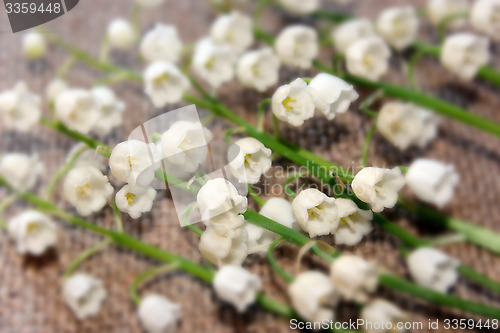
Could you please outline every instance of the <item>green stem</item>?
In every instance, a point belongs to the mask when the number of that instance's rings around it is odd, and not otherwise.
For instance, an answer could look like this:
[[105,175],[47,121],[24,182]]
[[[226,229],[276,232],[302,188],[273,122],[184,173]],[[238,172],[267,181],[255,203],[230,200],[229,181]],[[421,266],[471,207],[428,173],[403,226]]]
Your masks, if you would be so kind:
[[8,230],[8,224],[3,220],[2,216],[4,211],[20,197],[20,194],[15,193],[5,198],[0,204],[0,229],[2,229],[6,231]]
[[111,239],[107,238],[109,239],[103,240],[105,241],[100,242],[88,249],[87,249],[83,252],[70,263],[64,273],[64,277],[67,278],[71,276],[74,272],[82,263],[95,254],[100,251],[104,249],[109,245],[111,244]]
[[370,145],[374,134],[376,129],[376,122],[374,122],[370,127],[366,135],[362,154],[362,167],[366,167],[368,164],[368,157]]
[[460,13],[455,13],[447,16],[442,19],[438,24],[436,28],[439,41],[443,41],[445,37],[447,27],[452,21],[463,18],[468,18],[469,16],[469,12],[458,12]]
[[123,221],[121,215],[121,213],[116,204],[116,200],[113,200],[112,209],[113,207],[113,212],[116,228],[117,231],[121,233],[124,231],[123,225]]
[[154,267],[147,270],[138,275],[133,281],[130,286],[130,291],[129,289],[131,299],[133,300],[136,305],[140,305],[141,299],[138,293],[138,289],[141,284],[147,280],[157,275],[171,272],[178,269],[178,263],[174,261],[174,262],[158,267]]
[[336,23],[341,23],[349,20],[352,19],[352,16],[347,14],[337,13],[339,12],[332,12],[324,10],[319,10],[311,14],[312,17],[317,19],[324,20]]
[[416,53],[412,55],[409,61],[407,72],[407,76],[410,87],[416,91],[420,91],[421,90],[419,85],[416,79],[415,72],[415,68],[417,63],[422,57],[425,53],[422,51],[417,51]]
[[500,309],[490,306],[466,300],[455,296],[442,293],[423,287],[414,284],[400,277],[390,274],[381,274],[379,277],[379,284],[390,289],[399,291],[418,298],[441,305],[451,307],[475,314],[481,315],[492,318],[500,318]]
[[253,186],[249,184],[248,187],[248,192],[249,194],[252,198],[260,207],[264,206],[265,202],[255,191],[252,187]]
[[459,266],[458,271],[461,274],[465,277],[474,282],[485,287],[494,292],[500,293],[500,282],[495,281],[480,273],[479,273],[472,268],[463,264]]
[[259,131],[263,131],[264,130],[264,126],[265,112],[266,106],[272,102],[272,98],[268,98],[261,101],[258,106],[258,119],[257,128]]
[[276,247],[285,240],[284,239],[283,237],[280,237],[271,244],[268,248],[267,253],[267,257],[269,262],[271,266],[277,274],[283,278],[287,283],[291,283],[294,279],[293,276],[286,272],[278,263],[275,258],[273,253]]
[[297,193],[290,188],[292,182],[299,178],[303,177],[305,175],[309,173],[305,171],[301,171],[288,178],[284,183],[284,189],[286,194],[293,198],[297,197]]
[[50,181],[45,192],[45,197],[49,200],[51,200],[55,188],[62,177],[73,168],[73,166],[76,161],[81,155],[85,150],[90,149],[86,146],[84,146],[76,151],[67,163],[60,168],[54,175]]
[[71,68],[74,64],[76,59],[73,55],[70,55],[60,67],[57,72],[56,77],[60,79],[63,79],[66,74]]
[[272,116],[273,122],[274,138],[277,140],[279,140],[281,136],[280,135],[280,126],[278,118],[273,114]]

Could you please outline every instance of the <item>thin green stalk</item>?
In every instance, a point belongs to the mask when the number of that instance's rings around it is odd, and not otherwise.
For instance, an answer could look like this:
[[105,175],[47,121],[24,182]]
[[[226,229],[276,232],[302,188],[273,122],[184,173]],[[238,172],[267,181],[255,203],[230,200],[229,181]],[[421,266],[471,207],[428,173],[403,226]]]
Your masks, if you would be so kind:
[[116,200],[113,200],[112,209],[113,207],[113,212],[116,228],[117,231],[120,232],[124,232],[122,216],[121,217],[121,213],[116,204]]
[[290,188],[292,182],[299,178],[300,178],[306,175],[309,172],[303,171],[301,171],[288,178],[284,183],[284,189],[286,194],[293,198],[297,197],[297,193]]
[[294,280],[293,276],[286,272],[278,263],[273,253],[276,247],[280,245],[283,241],[284,243],[284,238],[280,237],[271,244],[268,248],[267,253],[267,257],[269,262],[271,266],[278,275],[283,278],[283,280],[290,284]]
[[460,13],[455,13],[447,16],[442,19],[438,24],[436,28],[437,30],[438,40],[443,41],[445,37],[446,33],[446,29],[449,24],[453,21],[458,20],[456,19],[468,18],[470,14],[468,13],[470,12],[458,12]]
[[0,204],[0,229],[7,230],[8,230],[8,224],[3,220],[2,216],[4,211],[20,197],[20,195],[21,194],[15,193],[6,197]]
[[268,98],[261,101],[258,106],[258,119],[257,128],[259,131],[263,131],[264,127],[265,112],[266,106],[272,102],[272,98]]
[[371,142],[377,126],[376,127],[376,122],[373,122],[373,123],[370,127],[366,135],[362,153],[362,166],[365,167],[368,165],[368,156]]
[[230,136],[235,134],[244,133],[244,129],[242,127],[238,127],[236,128],[231,128],[225,131],[224,134],[224,141],[229,144],[231,144],[233,143],[231,139],[230,140]]
[[477,272],[472,268],[463,264],[459,266],[458,271],[459,273],[468,279],[480,285],[485,287],[494,292],[500,293],[500,282],[493,280],[482,274]]
[[420,87],[417,81],[415,74],[415,68],[417,63],[422,57],[425,53],[422,51],[417,51],[416,53],[412,55],[409,61],[407,72],[407,76],[410,87],[416,91],[421,91]]
[[70,55],[63,63],[59,68],[56,74],[56,77],[60,79],[63,79],[68,71],[69,71],[74,64],[76,60],[76,58],[72,55]]
[[82,263],[95,254],[100,251],[104,249],[109,245],[111,244],[111,238],[110,240],[109,238],[105,240],[100,242],[89,248],[84,251],[70,263],[64,273],[64,277],[67,278],[71,276],[74,272]]
[[129,290],[131,298],[137,306],[141,303],[141,298],[139,297],[138,290],[139,286],[147,280],[157,275],[162,274],[168,273],[178,269],[178,263],[174,261],[174,262],[168,264],[157,267],[153,267],[143,272],[136,277],[131,284]]
[[281,136],[280,135],[280,124],[278,118],[273,114],[272,116],[273,124],[274,138],[277,140],[279,140]]
[[312,17],[318,19],[324,20],[336,23],[341,23],[352,19],[351,15],[323,10],[319,10],[311,14]]
[[249,194],[252,198],[260,207],[264,206],[265,202],[256,192],[252,187],[252,185],[248,184],[248,192]]
[[85,150],[90,149],[86,146],[84,146],[76,151],[71,157],[70,160],[57,171],[49,182],[49,184],[46,189],[45,193],[45,197],[49,200],[51,200],[55,188],[59,182],[62,177],[72,169],[74,164],[76,161],[81,155]]

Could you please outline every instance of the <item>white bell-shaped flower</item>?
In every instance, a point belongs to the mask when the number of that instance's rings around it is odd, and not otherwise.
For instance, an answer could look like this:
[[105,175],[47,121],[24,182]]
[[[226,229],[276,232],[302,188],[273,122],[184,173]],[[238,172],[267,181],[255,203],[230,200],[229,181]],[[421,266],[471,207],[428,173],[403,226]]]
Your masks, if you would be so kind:
[[157,23],[154,28],[153,28],[146,33],[143,38],[140,45],[140,54],[147,62],[162,61],[174,63],[178,61],[183,46],[175,26]]
[[280,5],[288,12],[292,14],[299,15],[306,15],[310,14],[319,9],[320,5],[320,0],[309,0],[305,1],[299,0],[279,0]]
[[358,18],[342,23],[336,27],[333,31],[332,36],[334,43],[335,50],[339,53],[345,54],[348,48],[354,43],[359,40],[364,39],[369,37],[373,37],[377,35],[373,23],[369,20],[365,18]]
[[100,109],[100,114],[99,121],[97,121],[92,130],[100,135],[107,135],[115,128],[121,125],[123,120],[123,113],[125,109],[125,103],[117,97],[113,91],[109,88],[104,86],[100,86],[92,89],[92,93]]
[[500,0],[476,0],[473,5],[470,15],[470,22],[474,29],[481,33],[486,35],[496,41],[500,40],[500,20],[498,19],[500,16]]
[[22,254],[41,255],[56,244],[57,240],[57,232],[55,223],[50,218],[43,214],[35,211],[27,211],[16,216],[9,221],[8,227],[8,231],[10,235],[16,242],[18,252]]
[[420,248],[410,253],[407,261],[409,270],[412,277],[418,284],[437,291],[445,293],[458,281],[458,269],[460,262],[456,259],[449,256],[445,253],[433,248]]
[[219,16],[213,23],[210,30],[210,38],[216,44],[229,46],[235,54],[240,54],[246,50],[253,42],[253,26],[251,18],[237,11],[233,11],[227,14]]
[[246,230],[242,228],[237,228],[228,233],[222,234],[215,229],[209,226],[201,236],[199,245],[199,249],[203,257],[212,263],[219,266],[230,265],[241,265],[248,255],[248,236]]
[[125,185],[121,190],[117,192],[115,199],[117,207],[122,212],[129,214],[132,218],[136,219],[140,217],[144,213],[151,211],[154,200],[156,196],[156,192],[154,188],[150,187],[142,188],[144,187],[136,187],[131,190],[129,185]]
[[4,178],[8,185],[12,187],[14,191],[23,192],[33,189],[35,185],[39,175],[43,169],[43,165],[40,161],[37,155],[31,156],[19,153],[10,153],[1,157],[0,162],[0,176]]
[[107,293],[101,281],[89,275],[82,273],[77,273],[65,280],[63,286],[63,296],[67,304],[79,320],[96,315],[99,311],[103,302],[107,295]]
[[[405,322],[409,319],[409,315],[390,302],[382,299],[375,299],[365,306],[363,308],[359,317],[365,322],[362,328],[364,333],[403,333],[407,331],[404,327]],[[397,327],[399,323],[401,327]]]
[[378,279],[376,267],[371,263],[358,256],[352,255],[343,255],[333,261],[330,270],[330,278],[345,300],[363,303],[367,301],[370,294],[376,290],[378,283]]
[[248,202],[246,197],[239,194],[236,188],[228,180],[221,178],[210,179],[205,185],[202,186],[197,195],[197,201],[199,209],[202,215],[202,220],[207,220],[211,218],[227,212],[232,212],[236,214],[240,214],[245,212],[247,208]]
[[55,114],[68,128],[86,134],[91,131],[99,120],[101,113],[100,106],[93,94],[89,91],[78,89],[69,89],[60,93],[55,100]]
[[126,49],[130,47],[134,44],[137,39],[137,35],[135,30],[132,24],[127,20],[121,18],[117,18],[112,20],[108,25],[107,30],[107,37],[109,42],[112,47],[119,49]]
[[339,211],[334,198],[329,197],[325,194],[317,189],[312,188],[301,191],[293,201],[292,204],[293,213],[299,224],[303,230],[309,233],[310,237],[314,237],[318,236],[327,235],[335,231],[339,224]]
[[329,321],[335,319],[335,314],[332,308],[338,303],[340,297],[339,292],[326,274],[318,271],[307,271],[298,275],[294,281],[289,285],[288,292],[292,305],[299,315],[305,320],[313,322],[321,322],[325,320]]
[[208,145],[212,139],[212,133],[198,122],[182,121],[178,121],[172,125],[167,131],[162,134],[161,147],[163,154],[167,161],[174,165],[181,167],[188,172],[193,172],[197,170],[200,165],[205,161],[208,155]]
[[489,46],[488,38],[475,35],[471,33],[457,33],[446,38],[442,47],[440,59],[442,64],[451,72],[461,78],[466,80],[470,80],[475,77],[480,68],[488,63],[490,59]]
[[414,145],[422,148],[428,145],[428,143],[436,137],[440,118],[430,111],[421,108],[413,104],[400,102],[387,102],[381,109],[377,118],[377,128],[386,139],[401,150],[405,150],[410,146]]
[[371,222],[373,215],[371,211],[360,209],[353,201],[348,199],[338,198],[335,202],[338,208],[340,219],[338,227],[334,233],[335,235],[335,244],[352,246],[357,244],[361,241],[363,237],[371,232],[373,228]]
[[256,139],[251,137],[247,137],[236,141],[233,146],[229,148],[228,155],[230,172],[236,177],[240,183],[254,184],[258,182],[263,174],[268,171],[272,164],[271,157],[272,151],[264,146],[261,142]]
[[312,62],[316,57],[318,53],[318,37],[316,32],[314,29],[304,25],[291,25],[282,30],[275,40],[275,50],[281,62],[289,66],[307,69],[312,66]]
[[353,102],[358,99],[359,95],[354,89],[354,87],[338,77],[325,73],[320,73],[313,78],[309,83],[309,87],[313,89],[315,94],[315,105],[317,109],[323,113],[328,120],[334,119],[337,114],[346,112],[351,104]]
[[[469,11],[469,0],[428,0],[427,5],[427,12],[430,20],[433,24],[437,26],[445,19],[450,18],[455,15]],[[456,30],[462,28],[466,25],[467,21],[465,18],[457,18],[450,21],[445,27]]]
[[39,96],[30,92],[27,86],[24,82],[18,82],[14,88],[0,93],[0,118],[5,128],[26,132],[30,130],[35,124],[37,124],[41,116],[41,100]]
[[130,140],[119,143],[112,151],[109,161],[110,170],[114,177],[120,181],[128,183],[133,189],[136,185],[146,187],[150,185],[154,178],[154,171],[158,168],[159,154],[155,145],[153,144],[147,144],[141,141],[135,140]]
[[445,206],[453,197],[455,190],[455,188],[459,181],[459,177],[453,165],[446,165],[440,162],[429,159],[421,158],[414,161],[410,166],[406,175],[406,182],[410,188],[420,200],[433,204],[441,208]]
[[305,81],[299,78],[289,84],[283,85],[277,89],[272,98],[272,112],[279,120],[287,122],[292,125],[297,127],[303,125],[304,121],[313,117],[315,108],[315,92],[309,87]]
[[189,89],[190,85],[189,81],[186,77],[174,64],[160,61],[156,61],[149,65],[144,72],[144,89],[146,93],[150,98],[153,104],[157,108],[165,107],[165,105],[180,102],[185,91]]
[[63,186],[65,198],[75,207],[80,215],[87,216],[102,209],[106,205],[108,197],[112,194],[114,189],[109,182],[108,177],[103,175],[101,171],[91,166],[73,168],[67,175]]
[[260,92],[263,92],[278,82],[280,63],[278,58],[270,48],[265,48],[263,49],[250,51],[242,55],[238,62],[236,71],[238,79],[243,86],[255,89]]
[[390,46],[397,50],[402,50],[411,45],[417,37],[419,25],[418,15],[415,9],[411,6],[403,6],[401,7],[390,7],[381,12],[377,20],[377,29],[380,34]]
[[397,167],[390,169],[371,167],[366,167],[357,173],[351,185],[354,192],[359,199],[369,204],[374,212],[380,212],[385,208],[391,208],[396,204],[398,197],[398,193],[405,184],[405,180],[401,173],[401,170]]
[[[73,168],[85,166],[91,166],[102,171],[104,171],[107,166],[104,156],[96,154],[95,150],[91,149],[84,143],[81,142],[74,145],[71,149],[66,156],[66,164],[73,160]],[[79,153],[79,154],[75,159],[75,154]]]
[[251,305],[255,302],[257,293],[262,287],[262,283],[258,276],[249,272],[240,266],[232,265],[227,265],[220,268],[215,275],[213,282],[213,286],[218,298],[233,305],[237,310],[238,312],[242,313]]
[[225,45],[218,45],[206,38],[199,41],[196,45],[193,57],[192,66],[193,71],[201,78],[206,81],[209,85],[215,89],[219,88],[223,84],[234,78],[235,70],[236,56],[232,49]]
[[47,51],[47,43],[45,38],[41,32],[31,31],[23,36],[22,44],[24,53],[27,58],[32,59],[38,59],[44,57]]
[[346,52],[346,66],[349,73],[371,80],[377,80],[386,73],[389,67],[389,60],[391,55],[391,51],[383,39],[379,37],[369,37],[367,38],[361,39],[349,46]]
[[142,325],[147,333],[176,333],[178,322],[182,316],[182,311],[180,305],[173,303],[162,295],[150,294],[142,299],[139,305],[138,312],[138,316]]

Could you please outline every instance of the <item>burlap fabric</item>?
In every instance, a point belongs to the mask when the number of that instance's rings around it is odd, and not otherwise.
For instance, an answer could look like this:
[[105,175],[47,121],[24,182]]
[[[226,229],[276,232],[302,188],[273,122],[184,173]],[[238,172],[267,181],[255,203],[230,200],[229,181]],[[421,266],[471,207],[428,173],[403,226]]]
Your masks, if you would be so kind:
[[[81,251],[100,240],[96,235],[60,222],[59,243],[56,250],[40,259],[20,256],[4,233],[0,233],[0,331],[7,333],[32,332],[140,332],[135,306],[128,297],[128,287],[136,275],[157,263],[114,246],[84,263],[80,269],[102,279],[108,291],[108,297],[98,317],[78,322],[64,303],[61,296],[62,273],[69,262]],[[446,209],[447,213],[500,231],[500,212],[497,205],[500,197],[500,147],[498,139],[444,118],[437,140],[427,149],[414,149],[401,153],[376,133],[369,158],[371,164],[381,166],[406,165],[419,156],[431,157],[454,164],[461,177],[456,196]],[[183,273],[174,273],[153,279],[141,288],[142,294],[155,292],[163,294],[182,305],[184,314],[179,332],[289,332],[288,321],[255,308],[240,316],[232,308],[217,301],[210,287]],[[318,116],[298,129],[283,126],[284,137],[344,166],[358,165],[361,154],[363,139],[371,121],[354,108],[330,122]],[[499,122],[499,89],[479,81],[468,84],[459,82],[440,67],[436,61],[427,58],[417,66],[417,75],[425,91],[467,108],[473,112]],[[179,227],[174,207],[167,191],[158,194],[152,214],[146,214],[139,220],[124,219],[126,232],[147,242],[203,263],[197,249],[198,238],[188,230]],[[98,54],[101,38],[110,19],[116,17],[129,17],[132,7],[131,0],[96,1],[86,0],[70,13],[46,26],[67,40],[94,54]],[[26,80],[32,90],[42,93],[59,66],[66,58],[67,54],[54,46],[47,61],[31,62],[24,61],[20,48],[22,34],[9,34],[5,13],[0,12],[0,89],[7,89],[19,80]],[[39,191],[63,162],[74,141],[44,128],[38,127],[27,135],[1,129],[0,152],[21,151],[40,154],[45,164]],[[189,0],[168,0],[160,9],[144,12],[141,22],[142,32],[158,21],[177,25],[183,41],[192,42],[204,35],[216,14],[205,1]],[[139,84],[116,84],[116,93],[127,102],[125,125],[104,140],[112,145],[125,139],[128,133],[142,122],[166,110],[154,110]],[[401,242],[376,226],[374,232],[355,249],[344,249],[374,260],[394,273],[408,276],[403,259],[397,250]],[[446,251],[492,278],[500,277],[500,259],[473,245],[457,244],[444,247]],[[236,113],[252,121],[256,121],[256,103],[271,94],[273,89],[264,94],[242,89],[237,82],[222,88],[219,95]],[[430,318],[471,318],[458,312],[442,309],[387,290],[381,290],[380,295],[389,298],[411,314],[411,321],[425,321]],[[245,265],[263,279],[266,294],[286,302],[286,286],[271,270],[265,259],[250,256]],[[455,295],[500,306],[500,297],[461,279],[454,290]],[[102,74],[79,64],[66,77],[72,86],[89,87]],[[347,10],[373,18],[380,8],[402,1],[360,1]],[[410,231],[423,236],[432,235],[436,230],[417,223],[399,212],[393,212],[391,218]],[[295,20],[276,11],[267,11],[262,20],[266,30],[275,33],[282,26]],[[141,71],[136,52],[111,54],[113,61]],[[293,272],[298,249],[292,246],[277,250],[277,257]],[[112,228],[114,224],[110,208],[87,219],[101,226]],[[343,303],[338,310],[340,320],[356,315],[357,309]],[[282,69],[281,83],[310,72]],[[227,122],[217,119],[210,126],[220,139]],[[387,79],[403,85],[406,81],[400,70],[393,70]],[[435,38],[433,30],[425,23],[421,34],[427,38]],[[8,211],[8,216],[25,209],[27,205],[18,205]],[[301,267],[321,264],[314,260],[305,259]],[[395,69],[404,66],[399,55],[394,62]],[[72,211],[58,194],[58,203]],[[497,51],[495,58],[497,65],[500,58]],[[412,1],[422,7],[423,1]],[[284,166],[287,161],[277,161]]]

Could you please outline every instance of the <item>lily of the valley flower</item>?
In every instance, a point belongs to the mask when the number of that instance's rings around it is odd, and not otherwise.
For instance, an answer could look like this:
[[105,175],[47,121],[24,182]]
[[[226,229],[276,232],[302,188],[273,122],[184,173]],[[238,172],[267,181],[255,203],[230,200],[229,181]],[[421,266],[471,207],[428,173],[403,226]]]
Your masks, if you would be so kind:
[[50,218],[43,214],[35,211],[28,211],[18,215],[11,219],[8,225],[8,230],[10,235],[16,242],[18,252],[22,254],[41,255],[48,249],[56,244],[57,240],[57,232],[55,223]]
[[264,91],[278,82],[278,79],[280,63],[278,58],[270,48],[263,48],[265,49],[250,51],[244,54],[243,54],[238,63],[236,72],[239,82],[246,87],[255,89],[262,93]]
[[377,22],[377,27],[378,31],[388,44],[397,50],[401,50],[407,47],[413,43],[417,37],[419,24],[417,13],[413,7],[409,6],[405,6],[403,7],[391,7],[383,11],[379,16]]
[[6,128],[18,130],[24,132],[29,131],[39,120],[41,115],[40,104],[40,97],[30,92],[24,82],[20,82],[12,89],[0,93],[0,117]]
[[66,126],[73,130],[86,134],[92,130],[99,119],[101,113],[99,104],[96,100],[91,92],[80,89],[69,89],[60,93],[55,100],[55,114]]
[[168,104],[176,103],[181,100],[184,93],[190,86],[189,80],[185,76],[174,64],[166,62],[158,61],[150,64],[144,72],[145,92],[151,99],[155,108],[161,108]]
[[283,85],[277,89],[272,98],[272,112],[279,120],[287,122],[292,125],[297,127],[303,125],[304,121],[313,117],[315,108],[314,91],[309,87],[305,81],[299,78],[289,84]]
[[147,32],[143,38],[140,45],[140,52],[142,56],[147,62],[162,61],[170,62],[174,63],[178,61],[182,47],[182,43],[174,26],[157,23],[155,27]]
[[171,126],[167,131],[162,134],[161,145],[162,152],[167,161],[174,165],[178,166],[189,172],[193,172],[197,170],[200,165],[206,160],[208,153],[208,145],[212,139],[212,133],[198,122],[182,121],[178,121]]
[[63,295],[67,304],[74,313],[78,319],[82,320],[82,319],[96,315],[99,311],[102,304],[107,295],[106,290],[105,290],[101,281],[89,275],[82,273],[78,273],[73,275],[63,282]]
[[237,178],[240,183],[254,184],[258,182],[263,174],[268,171],[272,163],[271,158],[272,151],[264,146],[262,143],[254,138],[248,137],[236,141],[233,146],[229,149],[228,156],[230,160],[229,165],[231,173]]
[[209,226],[201,236],[199,244],[199,249],[203,257],[212,263],[219,266],[230,265],[241,265],[248,255],[248,236],[246,230],[242,228],[236,228],[224,234],[220,234],[216,229]]
[[228,180],[221,178],[214,178],[216,179],[209,180],[199,191],[197,195],[197,201],[199,209],[202,215],[202,220],[208,220],[219,215],[227,212],[231,212],[236,214],[240,214],[245,212],[247,208],[248,202],[246,197],[238,194],[237,189]]
[[27,33],[27,34],[23,36],[23,42],[22,40],[24,54],[25,54],[27,58],[32,59],[38,59],[44,57],[46,53],[47,49],[47,43],[45,38],[42,33],[32,31]]
[[477,73],[480,68],[488,63],[490,58],[489,49],[489,42],[487,38],[468,33],[457,33],[446,38],[443,44],[440,58],[441,62],[448,70],[462,79],[471,80]]
[[127,49],[133,45],[137,38],[136,32],[134,28],[130,22],[122,18],[118,18],[111,21],[107,28],[107,37],[111,46],[118,49]]
[[329,321],[335,319],[334,311],[331,307],[337,304],[339,300],[339,293],[326,274],[316,271],[308,271],[298,275],[289,287],[288,291],[293,307],[302,318],[308,321],[321,322],[325,320]]
[[109,134],[111,130],[121,125],[123,120],[123,114],[125,107],[124,102],[118,99],[114,92],[110,88],[103,86],[92,88],[92,93],[99,106],[100,112],[99,121],[97,121],[92,130],[100,135],[105,135]]
[[367,37],[354,43],[349,46],[346,52],[346,66],[349,73],[371,80],[377,80],[386,73],[389,67],[389,59],[391,55],[391,52],[389,48],[382,38],[378,37]]
[[[293,213],[292,206],[290,202],[282,198],[275,197],[269,199],[263,206],[259,213],[263,216],[294,230],[301,231],[301,229]],[[270,244],[277,239],[279,235],[266,229],[251,223],[245,223],[243,227],[246,229],[248,236],[249,253],[256,253],[265,254]]]
[[351,103],[356,100],[359,96],[352,86],[341,79],[335,76],[325,73],[320,73],[313,78],[309,83],[309,87],[313,89],[316,97],[314,99],[316,108],[322,112],[329,121],[335,118],[336,114],[345,113],[348,109]]
[[1,157],[0,162],[0,174],[4,179],[15,191],[22,192],[31,190],[35,185],[39,175],[44,168],[37,155],[30,156],[19,153],[10,153]]
[[305,15],[310,14],[315,11],[319,9],[320,5],[320,0],[310,0],[306,1],[298,0],[279,0],[279,2],[287,12],[297,15]]
[[[469,8],[468,0],[429,0],[427,4],[427,9],[429,18],[434,25],[439,25],[444,19],[452,17],[454,15],[461,13],[468,12]],[[457,18],[450,21],[446,26],[447,28],[454,29],[459,29],[463,27],[466,23],[466,19],[462,18]]]
[[367,301],[370,294],[376,290],[378,283],[378,279],[376,269],[374,265],[360,257],[353,255],[342,255],[332,263],[330,271],[330,278],[335,286],[346,300],[363,303]]
[[213,281],[214,290],[220,299],[231,304],[236,308],[238,312],[243,313],[249,306],[255,302],[257,293],[262,287],[262,283],[258,276],[249,272],[240,266],[228,265],[219,269],[216,274]]
[[384,137],[399,149],[404,150],[413,144],[422,148],[437,136],[437,131],[440,120],[435,114],[425,109],[423,109],[413,104],[400,102],[387,102],[381,109],[377,118],[377,128]]
[[210,39],[206,38],[199,41],[196,45],[192,65],[193,71],[215,89],[219,87],[233,78],[235,73],[234,67],[236,60],[234,52],[227,45],[216,45]]
[[397,167],[390,169],[371,167],[366,167],[357,173],[351,185],[354,192],[359,199],[369,204],[374,212],[380,212],[385,208],[391,208],[396,204],[398,197],[398,193],[405,184],[405,179],[401,174],[401,170]]
[[318,236],[327,235],[335,231],[339,224],[339,211],[335,199],[327,196],[327,195],[316,189],[308,189],[301,191],[293,201],[292,204],[293,213],[303,230],[309,233],[310,237],[314,237]]
[[441,208],[449,202],[453,197],[455,188],[459,181],[459,177],[453,165],[446,165],[438,161],[422,158],[414,161],[410,166],[406,175],[406,181],[409,187],[420,200],[436,205]]
[[311,67],[313,61],[316,57],[318,53],[318,39],[316,31],[308,26],[300,25],[293,25],[282,30],[276,39],[275,46],[275,50],[281,62],[289,66],[307,69]]
[[357,41],[365,38],[377,36],[372,22],[367,19],[361,18],[359,19],[350,20],[346,22],[341,24],[333,30],[332,37],[334,41],[334,45],[335,49],[338,53],[345,54],[347,50],[351,45]]
[[401,333],[405,332],[404,325],[397,326],[401,323],[404,324],[408,319],[408,314],[404,312],[392,303],[382,299],[375,299],[365,306],[363,308],[360,315],[360,319],[363,319],[365,323],[372,323],[372,325],[365,324],[363,331],[367,333]]
[[221,45],[228,45],[236,54],[240,54],[246,50],[253,42],[253,31],[251,18],[237,11],[234,11],[226,15],[222,15],[216,19],[212,25],[210,32],[210,37],[214,43]]
[[144,213],[151,211],[154,199],[156,195],[156,191],[151,187],[136,187],[131,190],[129,185],[125,185],[120,191],[118,191],[115,198],[118,209],[122,212],[129,214],[132,218],[136,219],[140,217]]
[[80,215],[87,216],[102,209],[107,202],[107,198],[113,193],[113,188],[109,182],[108,177],[102,174],[100,170],[90,166],[73,168],[67,175],[64,184],[64,196],[77,210]]
[[496,41],[500,40],[500,0],[476,0],[473,5],[470,16],[470,22],[473,27],[479,32],[488,36]]
[[128,183],[132,188],[138,185],[144,187],[148,187],[154,178],[154,172],[157,168],[158,158],[157,160],[158,153],[154,144],[147,144],[141,141],[135,140],[129,140],[120,143],[113,148],[109,161],[110,170],[114,177],[120,181]]
[[149,333],[170,333],[176,332],[178,322],[182,315],[182,311],[180,305],[174,303],[160,295],[152,294],[143,298],[140,303],[138,310],[138,316],[143,327]]
[[460,264],[458,260],[449,256],[445,253],[432,248],[419,248],[410,254],[407,261],[409,270],[412,277],[418,284],[440,292],[446,292],[455,284],[458,279],[458,273],[457,269]]
[[59,94],[68,89],[69,87],[66,81],[63,80],[59,78],[54,79],[48,83],[45,93],[46,99],[50,102],[54,102]]
[[340,216],[340,221],[338,227],[335,232],[335,244],[352,246],[360,242],[364,236],[370,233],[373,228],[371,222],[373,215],[371,211],[367,210],[361,210],[353,201],[348,199],[339,198],[335,200]]

